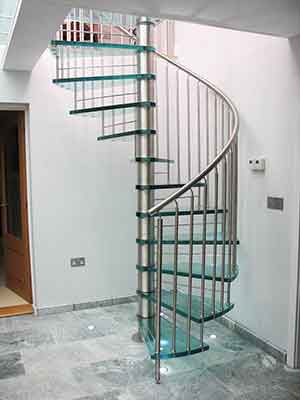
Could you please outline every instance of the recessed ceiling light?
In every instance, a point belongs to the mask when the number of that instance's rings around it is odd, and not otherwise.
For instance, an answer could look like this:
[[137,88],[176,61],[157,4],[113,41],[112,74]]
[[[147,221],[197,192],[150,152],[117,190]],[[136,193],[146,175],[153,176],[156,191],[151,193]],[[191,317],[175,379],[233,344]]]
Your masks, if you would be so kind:
[[210,337],[212,339],[216,339],[216,335],[215,334],[211,334]]
[[93,329],[94,331],[95,327],[94,325],[90,325],[89,324],[88,329],[92,331]]

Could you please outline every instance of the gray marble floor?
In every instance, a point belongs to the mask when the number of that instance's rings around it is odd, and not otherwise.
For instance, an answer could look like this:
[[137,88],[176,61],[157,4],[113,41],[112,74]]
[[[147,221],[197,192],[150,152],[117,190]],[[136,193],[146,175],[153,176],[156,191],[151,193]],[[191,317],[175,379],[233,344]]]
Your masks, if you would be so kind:
[[170,400],[300,400],[300,374],[285,371],[283,366],[273,358],[240,337],[217,322],[209,322],[206,331],[206,340],[210,346],[210,350],[202,354],[163,362],[164,372],[161,385],[155,385],[153,377],[153,362],[149,359],[145,346],[134,339],[133,335],[136,331],[135,304],[125,304],[116,306],[37,317],[29,316],[0,319],[0,400]]

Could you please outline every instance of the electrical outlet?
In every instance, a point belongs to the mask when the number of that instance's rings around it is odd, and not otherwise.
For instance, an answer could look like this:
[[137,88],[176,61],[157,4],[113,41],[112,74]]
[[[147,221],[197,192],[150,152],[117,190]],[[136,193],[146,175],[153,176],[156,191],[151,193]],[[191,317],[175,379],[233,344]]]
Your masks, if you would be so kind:
[[86,259],[83,257],[79,257],[77,258],[71,258],[70,265],[71,263],[71,267],[84,267],[86,264]]
[[254,159],[249,159],[249,168],[253,171],[265,171],[266,162],[265,158],[252,158]]

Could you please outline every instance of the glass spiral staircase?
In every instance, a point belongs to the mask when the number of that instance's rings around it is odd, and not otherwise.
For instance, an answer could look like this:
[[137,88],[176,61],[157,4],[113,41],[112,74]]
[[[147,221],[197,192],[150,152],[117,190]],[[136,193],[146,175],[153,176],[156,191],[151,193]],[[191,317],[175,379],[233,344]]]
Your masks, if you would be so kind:
[[149,350],[151,358],[155,360],[155,380],[160,383],[160,360],[190,355],[208,350],[208,346],[204,341],[205,322],[218,318],[232,310],[231,285],[238,275],[237,254],[237,245],[238,117],[237,111],[229,98],[213,85],[178,63],[171,57],[157,50],[154,35],[158,22],[148,18],[141,18],[92,10],[74,9],[67,17],[51,44],[51,48],[56,58],[56,77],[52,82],[73,93],[73,107],[69,113],[74,116],[93,118],[99,141],[134,138],[134,158],[137,164],[137,208],[138,233],[137,237],[138,309],[139,331]]

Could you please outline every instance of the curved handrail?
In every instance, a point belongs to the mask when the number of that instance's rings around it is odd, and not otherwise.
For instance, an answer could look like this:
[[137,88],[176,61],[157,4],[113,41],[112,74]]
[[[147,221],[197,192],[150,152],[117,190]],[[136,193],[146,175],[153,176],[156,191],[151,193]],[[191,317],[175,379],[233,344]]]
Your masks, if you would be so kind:
[[176,191],[168,197],[147,211],[151,217],[169,204],[191,189],[191,188],[205,177],[209,173],[213,170],[230,149],[236,138],[238,133],[239,127],[239,118],[237,110],[235,106],[231,100],[219,89],[208,81],[202,78],[190,70],[167,56],[163,54],[158,51],[154,51],[156,55],[194,78],[208,87],[213,91],[219,95],[227,104],[230,108],[233,114],[234,123],[233,127],[232,134],[228,142],[222,150],[208,166],[202,171],[188,182],[181,188]]

